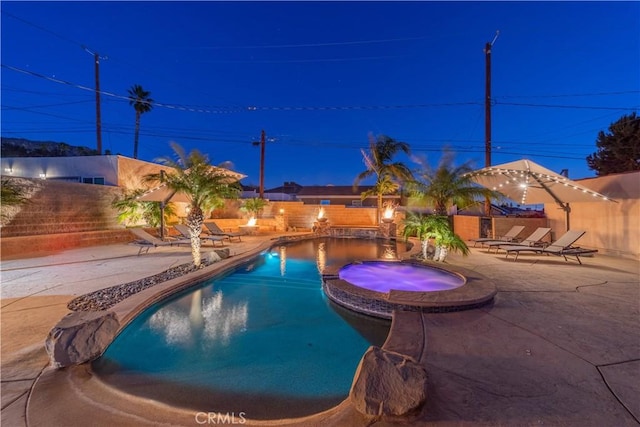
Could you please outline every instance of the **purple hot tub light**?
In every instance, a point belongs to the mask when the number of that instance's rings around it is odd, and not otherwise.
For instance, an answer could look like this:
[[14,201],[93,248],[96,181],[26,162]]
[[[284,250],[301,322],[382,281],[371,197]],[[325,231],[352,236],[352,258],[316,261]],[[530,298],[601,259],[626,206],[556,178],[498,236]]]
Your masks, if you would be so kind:
[[387,293],[392,290],[401,291],[428,292],[450,290],[462,286],[465,282],[464,278],[440,269],[427,267],[411,264],[395,262],[373,261],[371,262],[354,263],[344,266],[339,272],[339,278],[359,287],[377,292]]

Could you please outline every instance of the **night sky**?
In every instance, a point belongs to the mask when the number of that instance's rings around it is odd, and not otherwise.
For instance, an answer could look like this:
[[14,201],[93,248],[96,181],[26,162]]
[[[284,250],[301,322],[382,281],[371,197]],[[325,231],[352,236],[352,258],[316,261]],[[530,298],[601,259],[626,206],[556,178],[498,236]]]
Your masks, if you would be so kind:
[[[594,176],[584,158],[595,151],[597,134],[624,115],[638,110],[640,103],[640,2],[211,2],[1,2],[1,72],[2,136],[63,142],[96,148],[94,53],[99,53],[103,150],[132,157],[135,114],[127,99],[127,90],[136,83],[151,92],[155,108],[141,118],[139,159],[151,161],[171,154],[170,141],[208,154],[213,165],[231,160],[236,170],[249,176],[242,183],[259,183],[260,149],[251,143],[259,140],[262,128],[266,131],[265,182],[267,189],[292,180],[304,185],[350,185],[365,166],[359,149],[367,147],[369,134],[385,134],[410,144],[414,153],[435,166],[445,145],[457,152],[457,162],[472,161],[477,168],[484,167],[485,133],[485,44],[495,40],[492,51],[492,164],[527,158],[557,172],[567,168],[572,179]],[[412,167],[417,166],[409,157],[398,157]]]

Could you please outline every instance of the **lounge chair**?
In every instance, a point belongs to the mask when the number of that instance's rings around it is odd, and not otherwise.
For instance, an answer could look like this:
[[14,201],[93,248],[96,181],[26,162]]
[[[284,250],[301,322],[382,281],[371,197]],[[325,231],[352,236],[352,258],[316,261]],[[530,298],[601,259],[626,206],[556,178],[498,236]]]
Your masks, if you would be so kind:
[[156,237],[150,234],[141,228],[131,228],[129,229],[135,236],[139,238],[130,243],[134,245],[139,246],[138,256],[142,253],[147,253],[149,249],[153,247],[168,246],[191,245],[190,239],[179,239],[163,241]]
[[[214,247],[216,242],[220,242],[221,246],[224,246],[224,242],[225,236],[217,236],[205,234],[200,234],[200,238],[202,242],[210,241]],[[183,238],[190,239],[190,231],[188,226],[181,224],[177,224],[173,226],[180,234]]]
[[241,236],[245,235],[245,233],[239,232],[226,232],[221,229],[215,222],[205,222],[204,224],[207,228],[210,234],[214,236],[222,236],[230,241],[234,238],[241,242]]
[[[517,244],[517,246],[534,247],[543,247],[547,244],[541,241],[551,232],[551,228],[539,227],[533,233]],[[484,242],[483,245],[487,246],[487,251],[490,252],[492,248],[496,248],[496,254],[505,244],[505,242],[499,241],[492,242]]]
[[485,238],[471,239],[474,243],[474,248],[478,242],[482,245],[486,242],[516,242],[517,236],[524,230],[525,226],[515,225],[506,233],[502,236],[498,236],[497,238]]
[[499,248],[505,250],[507,259],[511,252],[515,254],[514,262],[516,261],[520,252],[533,252],[537,254],[542,254],[562,256],[564,257],[565,261],[568,261],[567,256],[575,256],[576,260],[581,264],[580,255],[597,253],[597,249],[587,249],[573,246],[573,244],[583,236],[587,232],[580,230],[570,230],[555,241],[544,247],[531,247],[515,245],[504,245]]

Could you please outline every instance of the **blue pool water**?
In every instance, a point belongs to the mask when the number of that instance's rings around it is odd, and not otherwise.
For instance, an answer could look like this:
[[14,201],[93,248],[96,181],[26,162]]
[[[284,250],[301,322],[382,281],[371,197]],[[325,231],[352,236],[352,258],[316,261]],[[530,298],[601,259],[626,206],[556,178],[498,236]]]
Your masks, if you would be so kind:
[[363,258],[370,259],[388,251],[378,241],[324,238],[276,247],[230,274],[209,280],[196,288],[148,309],[125,328],[94,366],[95,372],[105,381],[132,393],[200,411],[244,412],[247,418],[262,419],[302,416],[331,408],[347,397],[359,359],[370,345],[382,345],[389,328],[389,322],[360,316],[334,305],[323,295],[319,271],[332,263],[343,263]]

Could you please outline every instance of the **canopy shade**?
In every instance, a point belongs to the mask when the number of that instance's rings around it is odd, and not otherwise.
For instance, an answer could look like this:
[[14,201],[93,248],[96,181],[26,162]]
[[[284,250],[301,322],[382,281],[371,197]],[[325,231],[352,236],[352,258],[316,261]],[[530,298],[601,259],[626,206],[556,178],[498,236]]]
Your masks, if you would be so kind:
[[557,203],[567,213],[566,220],[567,229],[569,229],[569,216],[570,210],[569,203],[578,202],[613,201],[605,196],[535,163],[529,160],[524,159],[517,161],[483,168],[466,174],[475,182],[487,188],[500,192],[510,199],[525,204]]

